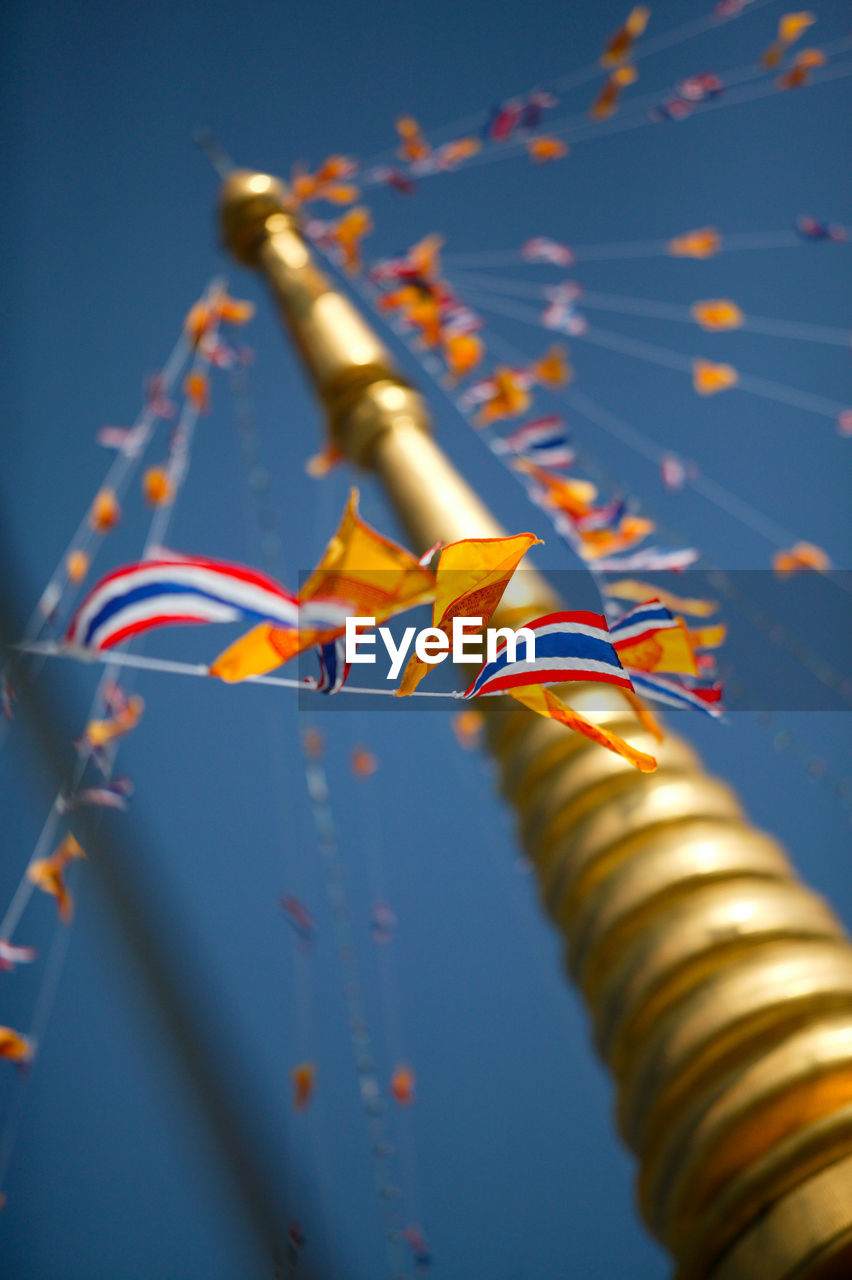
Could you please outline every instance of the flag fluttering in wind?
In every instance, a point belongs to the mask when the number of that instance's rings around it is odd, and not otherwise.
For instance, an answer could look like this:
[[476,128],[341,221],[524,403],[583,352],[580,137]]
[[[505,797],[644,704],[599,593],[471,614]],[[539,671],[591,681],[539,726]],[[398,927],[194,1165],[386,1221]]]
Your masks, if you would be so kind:
[[[299,612],[305,611],[301,622],[286,628],[269,621],[260,624],[221,654],[212,665],[209,673],[231,683],[270,671],[309,647],[330,642],[345,631],[345,616],[372,616],[377,624],[434,596],[435,576],[410,553],[366,524],[358,514],[358,490],[352,490],[343,518],[318,565],[296,597]],[[342,616],[321,619],[318,615],[322,602],[335,601]]]
[[290,627],[298,626],[299,601],[267,575],[239,564],[196,557],[174,557],[137,562],[118,569],[102,578],[90,591],[73,616],[66,635],[68,645],[105,650],[147,630],[173,624],[226,622],[262,618]]
[[550,614],[524,625],[535,637],[535,660],[517,656],[510,662],[508,645],[503,643],[492,662],[486,661],[465,693],[466,698],[490,693],[505,692],[538,714],[554,720],[620,755],[641,771],[650,772],[656,768],[655,758],[632,747],[618,736],[588,720],[570,707],[556,694],[544,688],[544,684],[562,684],[579,681],[607,683],[621,690],[635,710],[631,678],[623,668],[602,615],[581,611]]
[[[531,546],[541,541],[533,534],[525,533],[501,538],[467,539],[448,544],[442,549],[436,573],[433,628],[451,637],[453,618],[472,617],[481,618],[483,627],[487,626],[503,595],[504,591],[521,560]],[[396,695],[405,697],[413,692],[428,670],[430,666],[415,654],[409,659]]]
[[69,833],[50,857],[31,862],[27,870],[27,878],[37,887],[57,898],[58,917],[65,923],[69,923],[73,913],[73,900],[65,882],[65,870],[69,863],[86,856],[73,834]]
[[21,1063],[30,1061],[33,1055],[34,1047],[32,1043],[28,1038],[8,1027],[0,1026],[0,1059]]

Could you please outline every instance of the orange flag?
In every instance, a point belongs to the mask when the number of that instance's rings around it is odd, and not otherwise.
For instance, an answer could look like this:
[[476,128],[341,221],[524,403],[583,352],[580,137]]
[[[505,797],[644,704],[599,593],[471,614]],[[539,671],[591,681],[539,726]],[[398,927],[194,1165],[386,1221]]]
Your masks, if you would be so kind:
[[69,833],[55,851],[49,857],[31,862],[27,870],[27,878],[35,885],[56,898],[59,916],[64,923],[69,923],[73,913],[73,899],[65,883],[65,868],[72,860],[85,857],[86,855],[73,835]]
[[656,529],[652,521],[644,517],[627,514],[621,520],[617,528],[583,531],[579,533],[579,554],[588,562],[627,550],[637,545]]
[[28,1038],[8,1027],[0,1026],[0,1059],[21,1062],[29,1061],[33,1055],[33,1045]]
[[121,509],[114,493],[111,489],[103,489],[98,492],[93,502],[89,517],[90,527],[96,532],[101,533],[109,531],[117,524],[121,517]]
[[411,116],[404,116],[397,119],[396,128],[401,144],[398,154],[409,163],[424,159],[430,154],[431,148],[424,138],[417,122]]
[[[534,534],[525,533],[502,538],[467,539],[448,544],[442,549],[436,574],[432,627],[452,638],[452,620],[456,617],[482,617],[482,627],[487,626],[518,564],[529,548],[541,541]],[[407,696],[413,692],[430,667],[414,653],[409,660],[396,695]]]
[[450,373],[454,379],[462,378],[472,371],[480,362],[484,353],[484,348],[481,340],[475,334],[459,333],[451,333],[442,337],[442,343],[443,353]]
[[528,384],[529,379],[524,377],[523,373],[507,367],[498,367],[492,375],[493,391],[489,399],[484,402],[479,410],[475,420],[477,425],[486,426],[508,417],[519,416],[526,412],[531,402],[531,397]]
[[[632,644],[620,643],[617,648],[618,655],[624,667],[630,670],[684,674],[695,676],[699,674],[695,660],[693,643],[691,637],[694,633],[689,633],[682,618],[676,618],[676,626],[658,630],[655,634]],[[708,627],[708,631],[717,629]]]
[[565,350],[558,344],[552,347],[530,367],[530,371],[534,378],[543,385],[553,388],[559,388],[568,385],[573,377],[573,372]]
[[466,750],[474,750],[479,746],[482,737],[484,722],[484,718],[481,713],[475,710],[468,710],[457,713],[452,720],[452,727],[460,746]]
[[796,572],[807,570],[822,572],[831,567],[831,562],[826,552],[816,545],[804,542],[799,542],[789,549],[776,552],[773,558],[772,566],[776,576],[783,579]]
[[299,1064],[290,1071],[293,1090],[293,1105],[295,1110],[300,1111],[305,1110],[310,1103],[315,1089],[316,1075],[316,1068],[312,1062],[304,1062]]
[[79,584],[86,576],[88,572],[90,562],[89,557],[84,551],[77,549],[70,552],[66,559],[66,570],[70,581],[75,584]]
[[657,767],[656,759],[632,747],[622,739],[601,726],[594,724],[565,704],[560,697],[543,686],[530,685],[508,690],[509,695],[538,714],[556,721],[588,738],[622,757],[641,772],[653,772]]
[[360,273],[362,263],[360,245],[361,240],[373,231],[373,223],[369,210],[365,207],[359,206],[351,209],[331,227],[331,235],[341,252],[344,269],[350,274]]
[[694,388],[698,394],[703,395],[715,394],[736,385],[738,378],[737,370],[732,365],[711,362],[703,359],[694,359],[692,363]]
[[652,598],[656,598],[673,612],[679,612],[697,617],[709,617],[719,608],[718,601],[680,597],[656,585],[633,579],[622,579],[606,584],[606,594],[612,598],[640,603]]
[[397,1103],[404,1106],[410,1105],[414,1101],[415,1091],[415,1075],[413,1069],[408,1064],[402,1064],[395,1069],[390,1081],[390,1090]]
[[636,6],[631,11],[622,27],[618,29],[608,41],[600,58],[601,66],[614,66],[625,60],[631,53],[635,42],[644,32],[651,14],[650,8],[644,6]]
[[551,162],[569,154],[570,149],[566,143],[558,138],[547,136],[540,136],[527,140],[525,144],[532,161],[539,164]]
[[722,241],[719,233],[714,227],[706,227],[685,233],[667,242],[667,252],[673,256],[690,257],[702,259],[715,255],[721,247]]
[[635,68],[631,66],[620,66],[607,79],[595,99],[589,107],[589,114],[591,118],[598,120],[606,119],[615,113],[623,89],[637,80],[638,74]]
[[744,322],[745,317],[739,306],[727,298],[695,302],[690,309],[694,318],[701,327],[707,330],[714,331],[733,329],[741,326]]
[[143,476],[142,487],[145,499],[151,506],[161,506],[170,504],[174,497],[174,487],[166,467],[156,466],[146,470]]
[[378,770],[378,762],[374,754],[362,746],[355,746],[351,752],[350,763],[353,775],[358,778],[366,778],[371,776]]
[[[318,599],[338,600],[351,605],[351,616],[375,616],[377,625],[396,614],[432,598],[435,590],[435,578],[413,555],[363,522],[358,513],[358,491],[353,489],[337,532],[329,543],[319,564],[299,592],[300,605]],[[322,630],[291,630],[263,622],[218,656],[209,673],[230,683],[270,671],[311,646],[328,641],[343,633],[343,625]]]
[[518,458],[513,463],[513,469],[532,476],[546,492],[546,505],[565,512],[568,516],[579,517],[588,513],[598,494],[597,487],[587,480],[557,476],[523,458]]

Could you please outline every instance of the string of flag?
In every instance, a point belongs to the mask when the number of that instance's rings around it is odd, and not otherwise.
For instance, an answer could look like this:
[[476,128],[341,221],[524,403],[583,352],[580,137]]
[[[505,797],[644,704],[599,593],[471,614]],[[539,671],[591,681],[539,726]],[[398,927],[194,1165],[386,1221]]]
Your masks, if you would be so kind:
[[[43,1036],[59,986],[68,942],[62,939],[73,919],[75,871],[86,854],[73,835],[67,815],[79,804],[92,804],[99,809],[123,808],[132,788],[127,779],[114,778],[114,766],[121,739],[138,725],[144,711],[144,700],[118,684],[118,664],[111,661],[105,666],[92,699],[84,732],[74,744],[78,753],[68,785],[56,794],[33,851],[0,924],[0,937],[12,956],[21,950],[11,942],[36,887],[56,900],[58,921],[40,982],[29,1030],[25,1035],[6,1028],[11,1038],[2,1055],[22,1063],[30,1063],[36,1055],[39,1039]],[[176,499],[187,473],[196,421],[206,406],[207,374],[212,355],[218,348],[218,299],[224,298],[218,281],[209,286],[198,305],[208,317],[201,332],[193,334],[188,325],[184,333],[193,356],[184,386],[184,400],[170,441],[169,458],[163,471],[169,486],[158,493],[143,552],[146,556],[170,525]],[[21,1096],[30,1076],[21,1075],[16,1093],[0,1131],[0,1185],[4,1182],[13,1153],[22,1104]],[[113,481],[127,483],[137,443],[114,464]],[[162,404],[151,409],[149,396],[148,416],[141,419],[149,436],[157,416],[172,417]],[[55,641],[25,642],[19,648],[24,653],[47,654]],[[85,773],[94,766],[97,770],[97,784],[81,789]],[[100,490],[110,498],[101,505],[114,513],[118,506],[114,490]],[[165,397],[165,383],[161,378],[156,385],[156,397]],[[180,366],[175,355],[170,380],[176,379]],[[54,850],[49,852],[64,825],[66,833]],[[98,511],[97,498],[92,510]]]

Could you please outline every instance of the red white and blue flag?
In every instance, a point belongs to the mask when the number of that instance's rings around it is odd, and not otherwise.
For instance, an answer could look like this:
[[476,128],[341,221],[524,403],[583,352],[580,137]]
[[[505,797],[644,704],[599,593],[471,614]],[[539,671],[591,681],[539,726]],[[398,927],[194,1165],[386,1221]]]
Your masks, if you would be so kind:
[[521,256],[524,260],[532,262],[542,262],[562,266],[572,266],[576,260],[573,251],[568,247],[546,237],[535,237],[525,242],[521,249]]
[[492,449],[499,454],[510,452],[543,467],[570,467],[575,459],[575,451],[571,448],[563,419],[556,414],[533,420],[523,425],[504,438],[492,440]]
[[328,695],[337,693],[347,681],[350,671],[350,664],[345,662],[345,644],[342,637],[317,647],[317,653],[320,669],[320,675],[314,687],[319,691]]
[[677,629],[682,625],[659,600],[651,600],[637,606],[622,616],[619,621],[611,625],[610,634],[616,650],[636,645],[652,638],[663,629]]
[[524,625],[535,635],[535,660],[526,661],[526,646],[522,637],[518,644],[514,661],[509,661],[506,643],[498,648],[494,661],[485,663],[465,693],[466,698],[509,690],[526,685],[539,685],[577,681],[604,682],[628,689],[633,688],[630,676],[623,668],[610,636],[605,618],[599,614],[581,611],[549,614]]
[[595,568],[597,572],[612,573],[619,573],[635,571],[678,571],[686,569],[698,559],[700,554],[698,550],[691,548],[686,548],[668,551],[652,547],[623,556],[615,556],[601,559],[596,562]]
[[672,707],[697,710],[717,719],[724,715],[724,708],[721,702],[723,691],[721,685],[717,684],[710,686],[688,685],[670,676],[665,676],[655,673],[632,671],[632,678],[636,693]]
[[611,530],[617,527],[627,512],[627,499],[621,496],[617,496],[604,505],[593,509],[581,515],[569,517],[574,528],[581,534],[597,531]]
[[138,562],[111,572],[92,588],[72,618],[65,639],[72,646],[105,650],[149,629],[172,624],[228,622],[247,620],[268,621],[285,628],[342,625],[349,607],[342,601],[312,601],[300,608],[298,600],[267,575],[238,564],[201,558],[179,557]]

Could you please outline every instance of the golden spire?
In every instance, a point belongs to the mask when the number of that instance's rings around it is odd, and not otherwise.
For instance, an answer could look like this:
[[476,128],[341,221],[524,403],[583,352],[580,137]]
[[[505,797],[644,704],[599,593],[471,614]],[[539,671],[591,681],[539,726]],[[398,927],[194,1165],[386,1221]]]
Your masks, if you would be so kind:
[[[655,775],[639,775],[624,760],[504,699],[490,699],[487,737],[501,767],[503,792],[518,812],[521,839],[536,871],[544,904],[566,941],[566,964],[588,1003],[597,1047],[615,1076],[619,1131],[639,1159],[639,1202],[645,1222],[675,1256],[678,1280],[832,1280],[852,1275],[852,948],[828,906],[800,883],[781,846],[750,825],[730,787],[706,774],[689,745],[670,733],[658,749],[613,692],[572,685],[571,705],[660,759]],[[224,241],[236,258],[262,272],[327,413],[333,441],[351,460],[378,473],[413,543],[421,550],[438,541],[500,534],[503,530],[430,438],[426,404],[400,374],[370,327],[316,266],[283,183],[268,175],[235,170],[225,181],[220,202]],[[556,603],[549,586],[532,569],[521,575],[509,607],[541,612]]]

